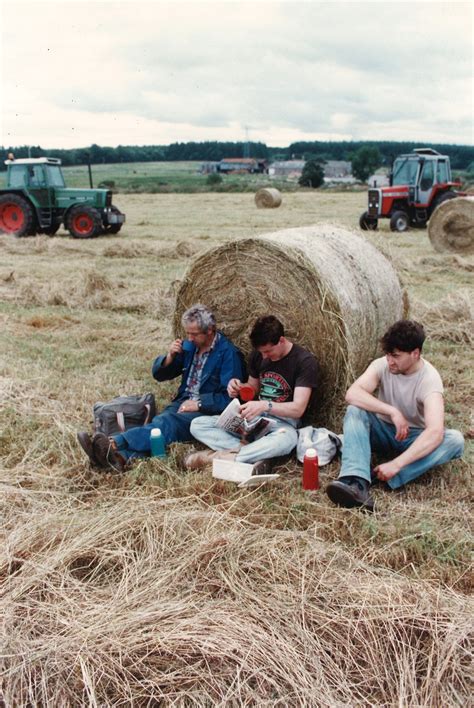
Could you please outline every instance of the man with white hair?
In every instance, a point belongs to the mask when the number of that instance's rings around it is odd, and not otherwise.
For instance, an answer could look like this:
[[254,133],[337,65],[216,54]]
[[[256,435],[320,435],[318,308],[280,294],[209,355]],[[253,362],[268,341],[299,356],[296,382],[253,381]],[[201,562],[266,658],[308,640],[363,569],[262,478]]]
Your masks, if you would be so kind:
[[150,434],[153,429],[159,428],[167,445],[173,442],[187,442],[193,440],[190,430],[192,420],[202,415],[212,415],[221,413],[231,400],[227,390],[229,381],[234,378],[241,378],[244,370],[241,352],[217,329],[214,315],[205,305],[197,304],[185,311],[182,317],[182,325],[187,339],[176,338],[171,344],[167,353],[156,358],[152,367],[153,377],[159,381],[171,380],[181,375],[181,381],[177,394],[171,403],[147,425],[132,428],[122,433],[108,437],[100,432],[92,437],[86,432],[78,432],[78,440],[93,465],[106,468],[111,467],[123,472],[128,462],[150,454]]

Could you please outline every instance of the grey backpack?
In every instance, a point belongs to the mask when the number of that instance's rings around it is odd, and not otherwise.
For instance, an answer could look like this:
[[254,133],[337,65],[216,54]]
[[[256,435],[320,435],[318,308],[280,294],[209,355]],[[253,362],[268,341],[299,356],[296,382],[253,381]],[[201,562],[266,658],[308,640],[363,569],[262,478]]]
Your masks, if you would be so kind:
[[154,417],[156,412],[155,399],[151,392],[141,396],[120,396],[115,398],[108,402],[98,402],[94,404],[93,409],[94,424],[95,432],[101,432],[108,436],[119,433],[134,427],[138,427],[148,423]]

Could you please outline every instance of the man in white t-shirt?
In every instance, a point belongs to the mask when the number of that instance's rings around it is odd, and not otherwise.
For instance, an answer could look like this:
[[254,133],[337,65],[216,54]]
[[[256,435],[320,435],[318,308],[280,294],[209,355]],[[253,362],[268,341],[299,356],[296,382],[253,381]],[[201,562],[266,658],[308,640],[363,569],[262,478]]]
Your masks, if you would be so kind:
[[372,450],[392,457],[390,461],[377,465],[371,473],[388,484],[394,490],[412,481],[431,468],[461,456],[464,448],[464,439],[460,431],[444,429],[443,385],[437,370],[421,356],[425,333],[421,324],[408,320],[400,320],[390,327],[380,341],[386,356],[375,360],[347,391],[345,400],[349,404],[344,421],[344,438],[341,469],[338,479],[331,482],[325,491],[333,502],[344,507],[362,507],[373,510],[373,500],[370,494],[371,474],[370,464]]

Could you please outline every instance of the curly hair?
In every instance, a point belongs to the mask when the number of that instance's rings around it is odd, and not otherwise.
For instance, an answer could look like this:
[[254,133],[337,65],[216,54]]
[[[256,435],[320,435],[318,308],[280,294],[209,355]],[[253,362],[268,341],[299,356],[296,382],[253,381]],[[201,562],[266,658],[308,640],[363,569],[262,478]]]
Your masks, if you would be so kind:
[[181,319],[183,327],[195,321],[197,325],[202,333],[207,332],[209,328],[215,331],[216,327],[216,320],[214,314],[204,305],[197,303],[184,312]]
[[426,335],[423,326],[418,322],[411,320],[399,320],[390,327],[380,340],[381,347],[385,354],[393,353],[395,349],[405,352],[411,352],[418,348],[421,352]]

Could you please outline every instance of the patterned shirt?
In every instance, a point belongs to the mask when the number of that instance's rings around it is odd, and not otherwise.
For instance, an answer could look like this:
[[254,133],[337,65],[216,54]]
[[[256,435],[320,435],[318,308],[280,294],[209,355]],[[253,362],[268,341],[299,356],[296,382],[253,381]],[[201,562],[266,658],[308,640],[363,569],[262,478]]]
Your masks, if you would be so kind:
[[209,349],[201,354],[196,349],[188,375],[185,393],[185,398],[192,400],[198,400],[200,397],[200,389],[203,370],[210,353],[214,348],[220,339],[220,334],[218,331],[213,340]]

